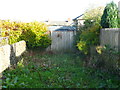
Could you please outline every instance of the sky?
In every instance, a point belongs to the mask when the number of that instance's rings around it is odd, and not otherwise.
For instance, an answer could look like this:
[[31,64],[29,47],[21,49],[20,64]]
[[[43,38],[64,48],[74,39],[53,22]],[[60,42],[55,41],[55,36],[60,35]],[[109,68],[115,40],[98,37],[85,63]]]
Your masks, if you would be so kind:
[[47,20],[56,21],[60,21],[67,20],[69,18],[73,19],[74,18],[84,13],[85,11],[86,10],[92,7],[103,6],[104,6],[108,3],[112,1],[114,1],[117,5],[120,0],[0,0],[0,19],[4,20],[9,19],[15,21],[22,21],[26,22],[35,21],[43,21]]

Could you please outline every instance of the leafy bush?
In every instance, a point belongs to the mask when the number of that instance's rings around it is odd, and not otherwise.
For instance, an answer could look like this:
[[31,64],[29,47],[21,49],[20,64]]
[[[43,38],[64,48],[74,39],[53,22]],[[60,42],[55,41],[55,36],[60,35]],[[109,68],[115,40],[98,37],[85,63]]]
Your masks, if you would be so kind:
[[85,20],[84,23],[84,27],[80,28],[82,30],[80,31],[85,31],[86,30],[94,25],[95,21],[93,21],[89,19],[87,20]]
[[99,44],[99,35],[101,26],[99,24],[95,24],[93,25],[89,28],[86,29],[88,30],[86,30],[81,33],[79,42],[77,44],[78,49],[86,54],[90,54],[89,53],[90,46]]
[[18,39],[21,34],[21,30],[13,31],[15,30],[10,30],[9,43],[10,44],[11,44],[15,43],[19,41]]
[[83,18],[85,19],[84,26],[80,26],[80,28],[78,32],[77,33],[77,37],[76,35],[77,41],[77,46],[79,50],[83,52],[83,53],[88,55],[90,52],[90,47],[94,45],[98,45],[99,43],[99,36],[101,27],[99,23],[100,23],[102,14],[103,14],[103,11],[104,7],[96,7],[98,8],[91,9],[87,11],[84,13],[84,17]]
[[101,26],[104,28],[117,28],[118,26],[118,10],[117,6],[114,2],[110,2],[112,3],[107,4],[104,10],[104,12],[101,19]]
[[94,22],[93,22],[90,20],[85,20],[84,22],[84,26],[80,26],[79,29],[76,34],[75,38],[76,42],[75,45],[78,45],[76,44],[80,41],[80,37],[81,33],[87,30],[88,30],[88,28],[92,26]]
[[8,44],[8,38],[2,38],[4,37],[1,38],[0,36],[0,46],[2,46]]
[[1,21],[0,24],[1,22],[0,28],[1,26],[2,30],[1,36],[4,37],[9,37],[9,44],[12,44],[17,42],[19,37],[21,34],[21,30],[20,26],[24,23],[20,24],[22,23],[12,22],[11,23],[8,19],[8,21]]
[[93,67],[100,69],[105,71],[119,74],[120,73],[119,70],[120,66],[119,65],[120,60],[119,62],[119,53],[117,52],[113,49],[108,46],[103,47],[99,46],[96,47],[96,52],[98,52],[94,55],[92,55],[91,60],[91,62],[90,62]]
[[30,22],[32,23],[28,23],[20,28],[22,28],[22,33],[20,37],[19,36],[19,40],[25,40],[27,43],[28,47],[48,47],[46,46],[50,45],[51,40],[49,39],[48,34],[45,34],[46,31],[47,33],[47,28],[45,24],[37,22]]
[[49,37],[48,38],[48,34],[44,34],[47,32],[47,26],[45,24],[37,22],[26,23],[18,22],[2,21],[1,22],[0,26],[2,29],[2,37],[9,37],[9,44],[12,44],[17,42],[21,40],[25,40],[27,42],[27,46],[30,48],[39,47],[48,47],[46,46],[50,45],[51,41]]

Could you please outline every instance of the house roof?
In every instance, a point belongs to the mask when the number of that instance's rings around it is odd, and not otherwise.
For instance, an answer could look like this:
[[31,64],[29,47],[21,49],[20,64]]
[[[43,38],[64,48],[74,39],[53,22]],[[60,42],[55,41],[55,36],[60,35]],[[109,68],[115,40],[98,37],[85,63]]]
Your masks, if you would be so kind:
[[82,15],[78,16],[72,20],[74,21],[83,16],[85,14],[80,14]]
[[46,25],[55,26],[69,26],[74,22],[72,21],[44,21],[44,23],[48,24]]

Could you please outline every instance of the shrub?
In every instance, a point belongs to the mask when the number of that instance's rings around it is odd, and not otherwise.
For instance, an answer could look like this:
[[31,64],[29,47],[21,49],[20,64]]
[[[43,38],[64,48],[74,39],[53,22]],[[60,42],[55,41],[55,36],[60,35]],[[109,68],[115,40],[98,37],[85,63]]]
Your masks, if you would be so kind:
[[19,41],[18,39],[21,34],[21,30],[13,31],[15,30],[10,30],[9,43],[10,44],[11,44],[15,43]]
[[46,34],[47,30],[47,26],[45,24],[37,22],[26,23],[18,22],[2,21],[1,22],[0,28],[1,27],[3,32],[2,33],[2,37],[9,37],[9,44],[12,44],[17,42],[21,40],[25,40],[27,42],[27,46],[30,48],[41,47],[48,47],[46,46],[50,45],[51,41],[49,37],[48,38],[48,34]]
[[117,28],[118,26],[118,10],[117,6],[114,2],[110,2],[112,3],[107,4],[104,10],[104,12],[101,19],[101,26],[104,28]]
[[89,54],[89,52],[90,46],[94,45],[98,45],[99,43],[99,38],[100,28],[101,28],[99,24],[95,24],[93,25],[89,28],[86,29],[88,30],[86,30],[81,33],[79,42],[77,44],[78,49],[84,53],[85,54]]
[[88,55],[90,52],[90,47],[94,45],[98,45],[99,43],[99,36],[101,27],[99,23],[100,23],[102,14],[103,14],[103,11],[104,7],[96,7],[98,8],[91,9],[84,13],[84,17],[83,18],[85,19],[84,26],[80,26],[80,28],[78,32],[77,33],[76,39],[77,41],[77,46],[79,50],[83,52],[83,53]]
[[1,38],[0,36],[0,46],[2,46],[8,44],[8,38]]
[[119,62],[120,62],[119,59],[119,53],[117,52],[113,49],[108,46],[103,47],[99,46],[97,47],[96,48],[96,52],[98,52],[94,55],[92,55],[90,62],[92,67],[100,69],[108,72],[115,73],[119,74],[119,67],[120,69]]
[[48,36],[49,35],[44,33],[47,32],[47,26],[45,24],[37,22],[32,22],[30,23],[25,23],[27,24],[21,27],[22,29],[22,33],[20,37],[19,36],[19,40],[25,40],[27,43],[28,47],[48,47],[46,46],[50,45],[51,41]]
[[1,25],[0,26],[2,29],[2,37],[9,37],[9,44],[12,44],[18,42],[18,39],[22,32],[20,31],[22,31],[21,28],[21,26],[25,23],[17,22],[10,22],[9,20],[7,21],[1,21]]

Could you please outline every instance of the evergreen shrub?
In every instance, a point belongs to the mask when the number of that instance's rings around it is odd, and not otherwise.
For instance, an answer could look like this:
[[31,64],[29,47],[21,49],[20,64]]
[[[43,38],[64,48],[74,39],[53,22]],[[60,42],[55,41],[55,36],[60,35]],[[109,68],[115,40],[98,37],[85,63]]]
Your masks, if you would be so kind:
[[104,12],[101,19],[101,24],[102,28],[118,28],[118,9],[116,4],[112,1],[111,3],[107,4],[104,10]]

